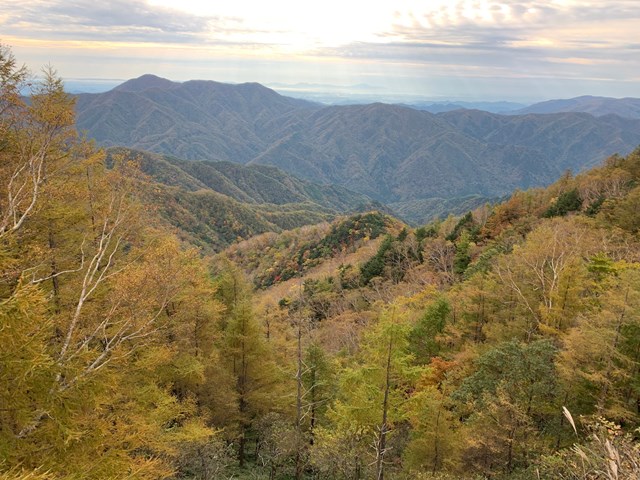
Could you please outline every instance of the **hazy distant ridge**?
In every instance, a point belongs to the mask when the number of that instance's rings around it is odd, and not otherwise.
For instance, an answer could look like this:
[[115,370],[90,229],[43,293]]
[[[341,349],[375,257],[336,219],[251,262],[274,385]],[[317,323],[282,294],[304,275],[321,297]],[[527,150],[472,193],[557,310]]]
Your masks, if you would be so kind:
[[640,99],[636,98],[616,98],[592,96],[582,96],[574,98],[568,99],[551,100],[539,103],[520,109],[508,113],[511,114],[545,114],[565,112],[579,112],[588,113],[595,116],[602,116],[612,114],[627,118],[640,119]]

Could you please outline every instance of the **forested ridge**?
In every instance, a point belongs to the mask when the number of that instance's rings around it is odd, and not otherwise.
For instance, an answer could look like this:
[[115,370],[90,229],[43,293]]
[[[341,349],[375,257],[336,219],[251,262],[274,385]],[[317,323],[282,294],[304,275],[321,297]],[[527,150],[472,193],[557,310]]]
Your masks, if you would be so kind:
[[208,81],[175,82],[146,74],[104,93],[78,95],[76,125],[103,146],[124,146],[166,154],[190,160],[221,160],[250,165],[270,165],[312,182],[339,185],[389,205],[415,224],[427,222],[444,212],[443,203],[457,210],[465,205],[478,206],[478,200],[501,198],[515,189],[549,185],[567,169],[580,171],[593,166],[612,153],[628,154],[640,143],[640,120],[633,114],[630,119],[615,115],[595,116],[577,111],[546,114],[500,115],[478,110],[458,110],[434,114],[405,106],[379,103],[325,106],[283,96],[259,84],[249,83],[234,85]]
[[28,103],[20,94],[29,78],[6,48],[1,48],[0,65],[0,479],[384,479],[640,479],[640,211],[640,150],[603,160],[602,166],[576,176],[568,173],[548,188],[515,192],[507,201],[412,229],[382,212],[363,213],[289,231],[264,233],[238,243],[210,257],[162,213],[168,195],[159,190],[154,204],[154,183],[128,155],[107,155],[75,132],[73,102],[52,70],[35,86]]
[[367,197],[336,186],[315,184],[295,178],[273,167],[257,166],[248,167],[228,162],[203,162],[187,161],[155,154],[123,148],[111,148],[106,151],[106,165],[121,162],[133,163],[147,176],[140,185],[141,199],[152,208],[179,237],[207,253],[216,252],[236,241],[266,232],[275,232],[332,220],[341,213],[361,211],[381,205]]

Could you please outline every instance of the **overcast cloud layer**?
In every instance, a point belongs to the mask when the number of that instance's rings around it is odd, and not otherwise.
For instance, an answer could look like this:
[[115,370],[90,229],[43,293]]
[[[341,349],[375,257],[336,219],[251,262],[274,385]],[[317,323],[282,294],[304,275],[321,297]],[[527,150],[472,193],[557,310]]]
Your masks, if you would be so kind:
[[377,1],[335,0],[314,3],[286,0],[267,2],[201,2],[194,0],[140,0],[99,2],[87,0],[31,1],[4,0],[0,5],[0,42],[11,45],[17,57],[35,70],[45,63],[54,65],[65,78],[128,78],[151,72],[175,80],[202,78],[233,82],[254,81],[265,83],[367,84],[387,92],[435,98],[504,99],[536,100],[585,94],[640,97],[640,6],[637,0],[578,1],[544,0],[523,1],[437,0]]

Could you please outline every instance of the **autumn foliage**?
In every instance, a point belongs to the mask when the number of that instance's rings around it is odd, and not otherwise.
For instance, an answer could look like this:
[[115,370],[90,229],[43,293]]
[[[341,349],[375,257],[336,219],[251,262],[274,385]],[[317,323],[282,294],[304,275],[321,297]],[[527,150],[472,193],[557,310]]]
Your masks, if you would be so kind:
[[[5,47],[0,55],[0,480],[156,478],[212,479],[239,478],[353,479],[502,478],[638,478],[638,428],[640,424],[640,151],[607,159],[602,166],[576,176],[567,174],[549,188],[515,192],[508,201],[412,229],[378,211],[342,218],[335,223],[254,237],[209,258],[167,226],[154,202],[153,184],[129,157],[109,157],[76,134],[72,100],[52,70],[33,85]],[[33,93],[28,102],[20,94],[29,86]]]

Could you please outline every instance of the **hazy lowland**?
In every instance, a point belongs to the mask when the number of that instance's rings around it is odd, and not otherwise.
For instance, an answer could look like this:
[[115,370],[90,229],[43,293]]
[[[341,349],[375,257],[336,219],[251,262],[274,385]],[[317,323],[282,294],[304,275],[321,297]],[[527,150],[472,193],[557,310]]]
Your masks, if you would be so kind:
[[207,81],[173,82],[147,74],[103,93],[70,95],[52,70],[23,97],[27,74],[7,47],[0,48],[0,480],[81,479],[636,479],[640,478],[640,124],[638,99],[575,98],[498,113],[469,109],[381,104],[328,106],[284,96],[258,84],[233,85]]

